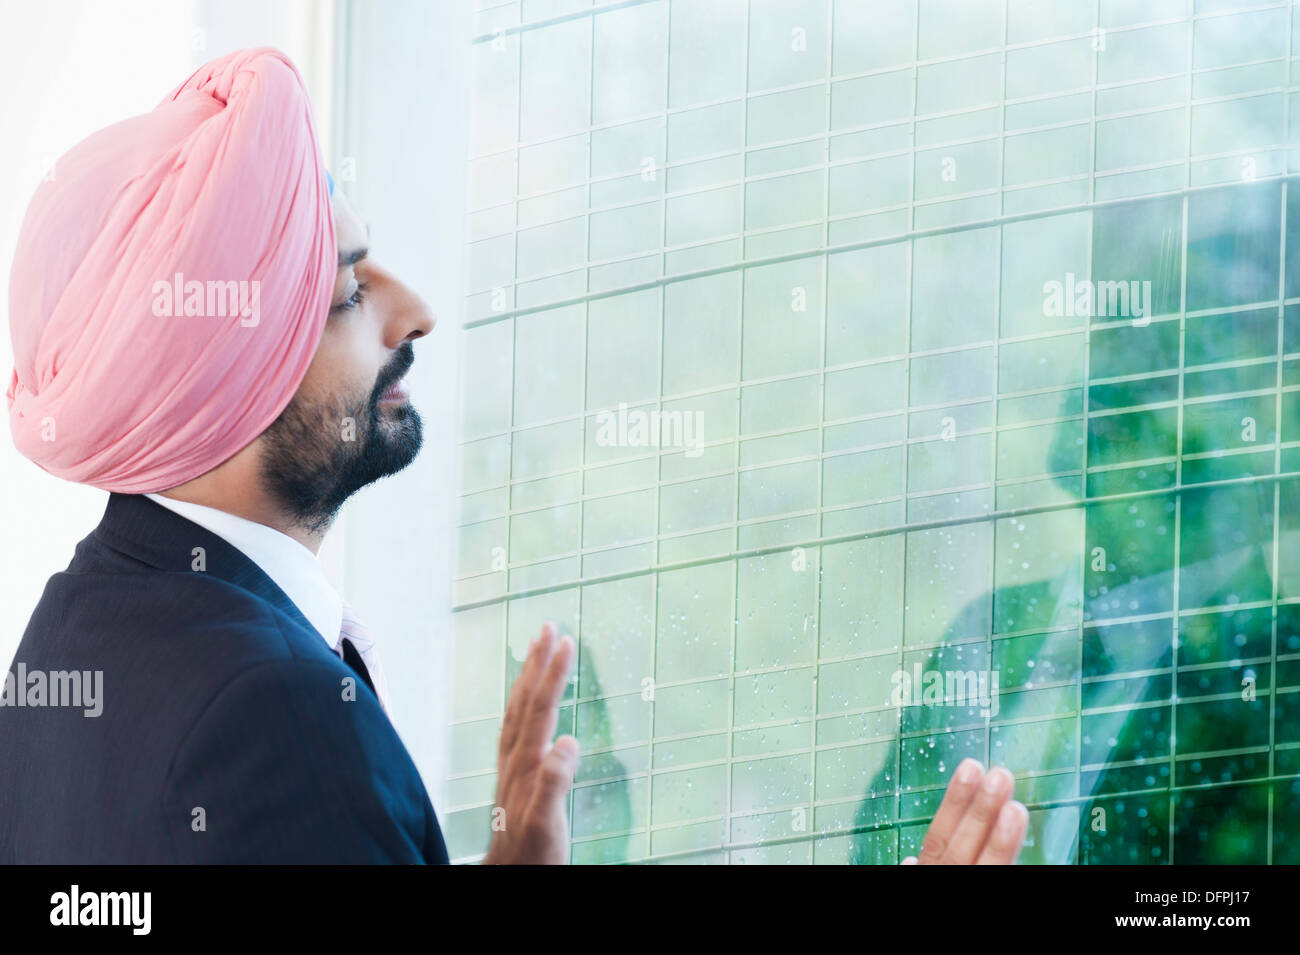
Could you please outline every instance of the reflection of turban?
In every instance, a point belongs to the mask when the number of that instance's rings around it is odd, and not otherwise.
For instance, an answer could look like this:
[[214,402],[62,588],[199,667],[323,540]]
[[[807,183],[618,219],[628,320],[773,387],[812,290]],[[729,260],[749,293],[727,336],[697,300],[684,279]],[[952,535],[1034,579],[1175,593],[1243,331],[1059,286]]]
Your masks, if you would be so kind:
[[325,326],[337,268],[335,234],[326,176],[303,82],[290,61],[275,49],[251,49],[224,56],[202,67],[151,112],[100,130],[59,159],[27,209],[11,274],[10,317],[15,366],[7,393],[14,444],[50,474],[110,491],[141,493],[172,488],[210,470],[237,453],[268,427],[290,401],[307,371]]

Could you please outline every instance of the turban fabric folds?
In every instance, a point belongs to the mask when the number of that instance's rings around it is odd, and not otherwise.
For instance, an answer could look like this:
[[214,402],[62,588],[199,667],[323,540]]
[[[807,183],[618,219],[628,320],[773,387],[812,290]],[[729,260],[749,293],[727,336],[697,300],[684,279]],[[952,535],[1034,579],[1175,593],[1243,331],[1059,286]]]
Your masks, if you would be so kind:
[[92,134],[59,159],[27,208],[10,277],[10,322],[15,364],[7,391],[12,436],[18,450],[52,475],[115,492],[142,493],[172,488],[217,467],[257,437],[289,403],[307,371],[325,326],[337,268],[336,240],[327,178],[303,81],[290,60],[274,49],[247,49],[217,59],[199,69],[150,113],[123,121]]

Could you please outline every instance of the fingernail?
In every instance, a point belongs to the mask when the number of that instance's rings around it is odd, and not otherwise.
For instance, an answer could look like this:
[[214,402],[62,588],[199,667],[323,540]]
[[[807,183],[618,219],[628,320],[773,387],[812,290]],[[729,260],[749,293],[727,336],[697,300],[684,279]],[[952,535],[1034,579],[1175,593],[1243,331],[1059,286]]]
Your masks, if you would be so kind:
[[1011,780],[1009,772],[1001,767],[995,767],[985,777],[983,787],[985,792],[991,795],[999,795],[1004,793],[1008,790]]
[[978,761],[971,758],[966,758],[959,766],[956,774],[956,778],[959,783],[968,784],[977,780],[982,770],[982,766]]
[[1013,832],[1020,822],[1023,814],[1028,812],[1021,803],[1013,800],[1003,806],[998,817],[997,826],[1000,831],[1006,834]]

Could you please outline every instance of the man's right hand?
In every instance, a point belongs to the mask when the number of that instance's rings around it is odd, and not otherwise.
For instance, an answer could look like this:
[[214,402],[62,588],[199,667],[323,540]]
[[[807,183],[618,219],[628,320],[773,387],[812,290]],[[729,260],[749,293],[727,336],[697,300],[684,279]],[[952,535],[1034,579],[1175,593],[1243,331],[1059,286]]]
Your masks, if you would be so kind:
[[483,864],[567,864],[570,852],[567,801],[578,763],[578,741],[571,735],[562,735],[552,743],[558,720],[558,710],[575,652],[574,640],[567,636],[557,642],[555,625],[547,623],[530,646],[522,669],[511,690],[503,722],[499,749],[497,794],[493,816],[495,833]]

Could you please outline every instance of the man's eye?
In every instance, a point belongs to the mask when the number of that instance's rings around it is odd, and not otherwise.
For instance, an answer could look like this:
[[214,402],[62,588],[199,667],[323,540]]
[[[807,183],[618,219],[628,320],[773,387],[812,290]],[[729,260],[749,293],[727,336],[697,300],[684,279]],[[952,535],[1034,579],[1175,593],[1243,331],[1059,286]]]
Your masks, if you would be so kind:
[[336,312],[354,309],[364,300],[368,283],[364,282],[358,282],[355,292],[346,300],[334,306],[332,311]]

